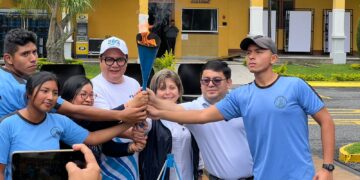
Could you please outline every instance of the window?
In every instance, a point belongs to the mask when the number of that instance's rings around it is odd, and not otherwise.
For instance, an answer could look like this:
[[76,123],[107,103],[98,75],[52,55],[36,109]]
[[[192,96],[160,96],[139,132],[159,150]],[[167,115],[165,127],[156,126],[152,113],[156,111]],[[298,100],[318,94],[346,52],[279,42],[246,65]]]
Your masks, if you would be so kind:
[[182,12],[182,32],[205,32],[214,33],[218,32],[218,14],[217,9],[183,9]]
[[294,10],[294,0],[272,0],[271,2],[271,6],[272,10],[276,10],[277,12],[277,26],[279,29],[283,29],[285,25],[285,21],[286,11],[290,10]]

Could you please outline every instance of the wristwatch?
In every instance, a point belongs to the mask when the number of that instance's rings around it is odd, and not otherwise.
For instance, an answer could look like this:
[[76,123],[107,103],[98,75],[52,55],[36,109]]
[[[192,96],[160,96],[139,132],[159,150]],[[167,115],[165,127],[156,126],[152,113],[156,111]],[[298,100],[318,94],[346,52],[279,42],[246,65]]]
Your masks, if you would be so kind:
[[336,167],[332,164],[323,164],[322,167],[323,168],[330,172],[332,172],[335,168]]

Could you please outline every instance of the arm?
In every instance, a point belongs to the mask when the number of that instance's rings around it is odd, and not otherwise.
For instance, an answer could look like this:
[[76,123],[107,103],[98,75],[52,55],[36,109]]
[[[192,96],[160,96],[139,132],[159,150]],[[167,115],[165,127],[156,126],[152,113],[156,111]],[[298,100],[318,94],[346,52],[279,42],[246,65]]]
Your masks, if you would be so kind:
[[101,144],[108,141],[117,136],[132,126],[133,126],[133,124],[127,123],[123,123],[123,124],[115,126],[105,129],[92,132],[90,132],[88,136],[85,140],[84,143],[90,145],[96,145]]
[[122,111],[112,110],[106,110],[93,107],[89,106],[79,105],[75,105],[66,101],[63,103],[58,110],[58,113],[72,117],[75,119],[87,119],[95,121],[102,121],[107,120],[109,121],[114,120],[128,122],[133,122],[140,121],[146,118],[145,106],[138,108],[124,108],[126,109]]
[[105,142],[102,146],[102,151],[105,155],[115,157],[128,156],[133,154],[133,153],[142,151],[145,147],[146,145],[147,137],[145,133],[145,129],[147,128],[147,124],[145,120],[144,126],[146,127],[142,128],[141,128],[137,126],[136,125],[126,131],[131,131],[132,135],[128,138],[133,140],[135,142],[127,143],[120,143],[112,141]]
[[5,164],[1,164],[0,162],[0,180],[4,180],[5,179],[4,174],[6,173],[4,173],[6,165]]
[[148,106],[147,110],[150,115],[154,117],[157,117],[171,121],[186,124],[201,124],[211,122],[219,121],[225,119],[216,107],[212,105],[208,108],[201,110],[192,110],[178,111],[158,110],[152,106]]
[[66,165],[66,169],[68,173],[68,179],[71,180],[80,180],[84,179],[91,180],[101,180],[100,168],[96,161],[96,160],[90,149],[85,145],[83,144],[77,144],[73,146],[74,150],[78,151],[80,150],[84,155],[84,156],[86,163],[86,168],[82,169],[78,168],[76,164],[72,162],[68,162]]
[[118,143],[113,141],[109,141],[103,144],[102,145],[102,151],[106,156],[117,157],[128,156],[133,154],[135,152],[130,152],[128,151],[129,147],[130,144],[131,146],[131,143]]
[[[316,122],[320,125],[321,129],[321,134],[323,153],[323,163],[326,164],[333,164],[334,155],[335,137],[335,128],[334,123],[331,116],[326,108],[322,108],[321,110],[312,116]],[[321,177],[325,177],[327,179],[332,179],[332,173],[322,168],[319,170],[315,176],[316,177],[320,179]]]

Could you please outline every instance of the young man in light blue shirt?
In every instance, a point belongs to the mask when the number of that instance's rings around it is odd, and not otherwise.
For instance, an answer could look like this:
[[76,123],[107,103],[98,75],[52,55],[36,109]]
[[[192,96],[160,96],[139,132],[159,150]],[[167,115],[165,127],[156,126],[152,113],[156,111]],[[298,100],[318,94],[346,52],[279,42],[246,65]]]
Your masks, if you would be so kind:
[[[6,34],[4,41],[4,53],[3,58],[6,66],[0,67],[0,119],[8,114],[25,107],[27,103],[25,96],[25,88],[26,80],[31,74],[35,73],[37,66],[37,59],[38,57],[36,43],[36,36],[33,32],[23,29],[12,29]],[[89,106],[75,105],[60,98],[56,107],[58,113],[81,119],[87,119],[97,121],[111,120],[128,121],[126,122],[135,121],[140,121],[146,117],[146,113],[142,110],[146,107],[140,108],[127,108],[123,111],[111,110],[103,110]]]
[[[176,111],[158,110],[163,108],[164,103],[160,103],[151,92],[150,101],[151,106],[148,106],[148,112],[154,116],[182,123],[204,123],[218,121],[223,119],[228,120],[237,117],[243,117],[243,118],[251,153],[254,161],[254,167],[253,171],[255,179],[261,179],[277,180],[288,179],[309,180],[313,178],[326,179],[332,179],[335,137],[334,123],[328,111],[320,98],[308,84],[299,78],[289,77],[282,77],[272,71],[272,66],[278,59],[275,43],[269,38],[263,36],[247,37],[240,44],[241,49],[246,50],[248,62],[247,63],[249,70],[254,73],[255,81],[230,92],[225,98],[213,106],[203,110],[195,111]],[[308,137],[308,120],[307,115],[311,115],[320,126],[323,146],[323,168],[315,174]]]

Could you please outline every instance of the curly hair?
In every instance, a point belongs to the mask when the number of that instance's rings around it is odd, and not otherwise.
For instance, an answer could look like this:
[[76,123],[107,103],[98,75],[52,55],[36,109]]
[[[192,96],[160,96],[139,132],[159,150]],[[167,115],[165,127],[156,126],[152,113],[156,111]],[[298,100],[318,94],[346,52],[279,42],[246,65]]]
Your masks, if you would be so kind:
[[37,37],[35,33],[24,29],[23,29],[18,28],[10,30],[5,36],[4,43],[4,51],[2,52],[12,55],[14,55],[17,50],[18,50],[18,46],[23,46],[31,42],[35,44],[36,44],[37,40]]

